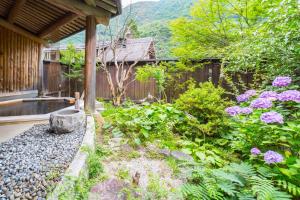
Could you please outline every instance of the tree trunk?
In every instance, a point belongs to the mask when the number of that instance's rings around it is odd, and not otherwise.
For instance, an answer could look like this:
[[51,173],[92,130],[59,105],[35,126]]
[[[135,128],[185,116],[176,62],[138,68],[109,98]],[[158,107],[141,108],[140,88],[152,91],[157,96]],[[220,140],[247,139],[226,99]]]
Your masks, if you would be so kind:
[[121,100],[122,96],[118,95],[117,94],[114,98],[113,96],[113,105],[116,106],[120,106],[121,104]]

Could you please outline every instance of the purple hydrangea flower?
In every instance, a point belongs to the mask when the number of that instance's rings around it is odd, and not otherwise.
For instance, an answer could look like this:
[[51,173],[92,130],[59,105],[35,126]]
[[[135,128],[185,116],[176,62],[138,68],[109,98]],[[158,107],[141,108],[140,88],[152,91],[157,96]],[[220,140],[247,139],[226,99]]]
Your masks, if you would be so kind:
[[261,154],[261,151],[257,148],[255,147],[250,150],[250,151],[252,155],[257,155]]
[[279,94],[278,95],[278,100],[283,101],[294,101],[300,103],[300,92],[296,90],[288,90],[283,92]]
[[229,107],[224,110],[231,116],[235,116],[239,114],[240,114],[241,110],[242,109],[238,106],[231,106],[233,107]]
[[265,91],[260,94],[260,98],[266,98],[270,100],[276,100],[278,95],[276,92],[272,91]]
[[250,97],[255,96],[257,94],[256,90],[248,90],[244,93]]
[[289,85],[292,81],[291,77],[285,76],[279,76],[277,77],[276,77],[274,81],[272,83],[273,86],[276,87],[284,87]]
[[246,94],[242,94],[236,97],[236,98],[238,102],[245,102],[249,100],[250,96]]
[[240,111],[241,114],[247,114],[247,115],[252,113],[253,111],[253,109],[249,107],[244,107],[246,108],[241,108]]
[[282,162],[283,160],[283,156],[280,154],[276,152],[270,150],[268,151],[264,154],[264,159],[267,164],[278,163]]
[[272,107],[272,101],[268,100],[270,99],[263,98],[260,98],[253,100],[250,105],[252,108],[268,108]]
[[283,118],[283,116],[279,113],[272,111],[271,112],[267,112],[262,114],[260,118],[261,120],[262,121],[268,124],[271,123],[277,123],[282,124],[284,123]]

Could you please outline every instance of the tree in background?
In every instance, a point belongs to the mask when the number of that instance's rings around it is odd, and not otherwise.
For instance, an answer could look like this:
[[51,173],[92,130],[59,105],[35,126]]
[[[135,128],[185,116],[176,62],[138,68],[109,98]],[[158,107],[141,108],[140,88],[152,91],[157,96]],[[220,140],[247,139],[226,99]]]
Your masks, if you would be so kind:
[[264,14],[264,10],[258,0],[243,0],[239,1],[233,0],[200,0],[191,8],[190,17],[180,18],[173,21],[170,25],[172,33],[172,41],[177,47],[173,49],[174,55],[181,58],[191,58],[195,59],[211,57],[215,57],[222,58],[225,52],[225,48],[232,44],[233,42],[241,40],[247,36],[248,32]]
[[125,56],[124,54],[120,55],[119,53],[122,48],[126,47],[126,40],[125,35],[129,28],[130,23],[127,22],[131,19],[129,14],[127,20],[123,23],[119,23],[118,26],[114,25],[114,30],[118,31],[112,31],[112,28],[109,26],[107,30],[109,35],[110,35],[110,39],[109,43],[99,47],[98,64],[99,68],[105,73],[109,86],[112,97],[113,103],[116,106],[120,106],[125,96],[128,86],[135,81],[134,72],[134,68],[138,63],[139,61],[144,59],[146,55],[151,52],[142,52],[140,57],[134,58],[136,59],[129,62],[127,60],[128,55],[132,53],[132,52],[127,51]]
[[78,82],[82,82],[83,80],[83,75],[84,55],[84,51],[77,51],[74,45],[70,43],[68,45],[66,50],[61,50],[60,53],[61,55],[60,62],[68,67],[68,72],[63,74],[69,79],[69,97],[71,94],[70,95],[71,88],[71,80],[74,80],[75,85],[75,89],[77,92],[78,88]]
[[161,100],[163,95],[165,96],[165,85],[167,77],[166,70],[165,66],[162,64],[158,64],[160,65],[146,65],[142,67],[137,68],[136,75],[136,80],[143,82],[148,82],[151,78],[155,79],[157,88],[158,90],[158,100]]
[[227,53],[223,61],[227,64],[226,71],[254,71],[258,74],[264,74],[264,79],[268,81],[277,75],[289,74],[293,75],[297,72],[299,76],[300,52],[300,37],[299,33],[300,21],[300,13],[298,0],[291,0],[273,1],[264,1],[264,3],[269,5],[267,9],[268,13],[264,19],[259,21],[253,30],[252,29],[248,37],[241,41],[236,42],[227,48]]
[[138,29],[138,26],[135,20],[134,19],[130,19],[128,23],[127,22],[127,27],[131,32],[133,34],[134,38],[139,38],[141,34],[140,33]]
[[270,80],[273,76],[281,74],[293,74],[299,63],[300,51],[299,34],[300,16],[298,0],[242,0],[238,1],[234,0],[200,0],[191,10],[191,16],[186,18],[179,18],[171,23],[172,37],[172,41],[176,46],[173,50],[174,55],[184,59],[199,59],[211,57],[222,59],[223,63],[226,67],[223,72],[246,72],[250,71],[255,73],[255,77],[265,80]]

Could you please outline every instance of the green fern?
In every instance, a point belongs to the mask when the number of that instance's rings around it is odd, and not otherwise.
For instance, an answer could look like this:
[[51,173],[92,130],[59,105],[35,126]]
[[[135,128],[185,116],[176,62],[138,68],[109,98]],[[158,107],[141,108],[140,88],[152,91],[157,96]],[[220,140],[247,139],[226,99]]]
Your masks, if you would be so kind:
[[300,196],[300,187],[297,186],[291,183],[286,181],[287,180],[277,180],[277,185],[286,191],[294,196]]
[[[199,169],[193,173],[193,176],[189,183],[183,186],[182,191],[185,198],[189,200],[200,199],[220,200],[224,199],[254,200],[252,199],[263,200],[288,200],[292,199],[292,196],[276,187],[274,183],[270,178],[272,174],[267,169],[261,168],[257,172],[250,164],[244,163],[238,164],[234,163],[222,168],[216,169],[197,168]],[[283,182],[277,182],[279,186],[292,192],[298,192],[298,188],[290,184]],[[262,175],[266,175],[266,177]]]
[[255,176],[250,178],[250,182],[252,186],[252,188],[251,188],[258,200],[288,200],[292,198],[290,195],[285,192],[282,192],[277,189],[279,188],[274,187],[272,181],[267,179],[263,177],[257,176]]
[[211,200],[211,198],[207,195],[207,191],[204,185],[202,184],[196,185],[198,186],[191,184],[185,184],[184,186],[183,184],[182,191],[183,195],[188,199],[193,200],[201,199],[206,200]]

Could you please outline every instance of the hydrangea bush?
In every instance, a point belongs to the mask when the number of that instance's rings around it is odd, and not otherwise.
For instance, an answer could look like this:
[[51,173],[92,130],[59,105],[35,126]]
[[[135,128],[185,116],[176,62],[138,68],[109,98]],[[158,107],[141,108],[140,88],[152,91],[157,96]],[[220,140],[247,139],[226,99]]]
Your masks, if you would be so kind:
[[272,86],[267,87],[266,91],[259,91],[249,90],[237,97],[237,105],[224,109],[231,120],[230,124],[232,131],[223,137],[230,140],[230,147],[241,154],[244,158],[248,158],[255,165],[266,168],[270,168],[276,179],[284,180],[287,185],[291,184],[300,189],[300,112],[300,92],[297,87],[292,85],[292,78],[285,76],[279,76],[273,81]]
[[253,90],[249,90],[237,97],[238,105],[226,108],[225,110],[228,115],[232,117],[231,125],[236,128],[235,134],[238,134],[238,139],[234,142],[233,147],[247,153],[252,146],[256,146],[266,148],[275,144],[279,148],[284,148],[289,147],[290,150],[298,150],[300,146],[295,140],[295,137],[300,137],[294,133],[300,130],[300,120],[298,116],[300,116],[300,91],[287,89],[278,94],[275,90],[279,88],[281,89],[290,85],[292,81],[291,77],[279,76],[272,82],[273,90],[269,90],[260,92]]

